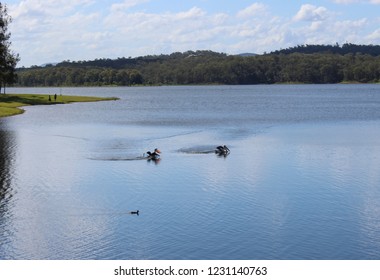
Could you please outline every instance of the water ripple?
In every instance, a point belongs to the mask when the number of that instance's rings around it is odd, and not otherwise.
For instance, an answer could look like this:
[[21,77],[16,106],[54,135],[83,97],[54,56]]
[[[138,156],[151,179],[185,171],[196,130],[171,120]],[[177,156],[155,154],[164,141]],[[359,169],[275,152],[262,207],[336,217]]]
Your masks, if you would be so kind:
[[[122,98],[119,102],[43,108],[33,107],[24,115],[0,121],[0,259],[356,259],[378,259],[380,250],[380,169],[379,120],[373,113],[373,104],[378,104],[379,95],[368,96],[365,86],[303,86],[193,87],[127,88],[121,89],[71,89],[79,95],[83,90],[101,95],[119,93]],[[140,159],[144,151],[156,147],[163,151],[161,161],[157,164]],[[231,146],[231,155],[220,158],[213,154],[215,147],[221,144]],[[128,213],[140,210],[139,216]],[[194,115],[194,100],[198,106]],[[372,110],[365,110],[368,102]],[[372,92],[376,85],[369,85]]]

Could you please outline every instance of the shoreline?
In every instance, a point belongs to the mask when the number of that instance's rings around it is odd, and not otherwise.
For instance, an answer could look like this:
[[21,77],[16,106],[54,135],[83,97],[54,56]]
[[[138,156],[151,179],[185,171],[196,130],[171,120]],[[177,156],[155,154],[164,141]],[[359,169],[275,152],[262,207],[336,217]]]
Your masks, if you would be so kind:
[[42,105],[50,105],[67,104],[79,102],[87,102],[110,101],[114,101],[120,99],[115,97],[106,98],[102,97],[78,96],[62,95],[36,94],[0,94],[0,118],[14,116],[25,112],[25,110],[19,107],[29,106]]
[[[184,84],[168,83],[146,84],[141,84],[127,85],[129,86],[111,84],[97,85],[76,85],[46,86],[42,85],[35,87],[42,88],[99,88],[116,87],[114,88],[123,87],[135,88],[138,87],[149,87],[172,86],[244,86],[267,85],[341,85],[352,84],[356,85],[357,84],[361,85],[374,84],[380,84],[380,81],[367,82],[349,81],[343,81],[336,83],[319,83],[297,82],[283,82],[267,83],[245,84],[239,84],[217,83],[204,83]],[[15,86],[9,87],[11,89],[12,87],[17,88],[30,88],[32,87],[17,85],[13,85]]]

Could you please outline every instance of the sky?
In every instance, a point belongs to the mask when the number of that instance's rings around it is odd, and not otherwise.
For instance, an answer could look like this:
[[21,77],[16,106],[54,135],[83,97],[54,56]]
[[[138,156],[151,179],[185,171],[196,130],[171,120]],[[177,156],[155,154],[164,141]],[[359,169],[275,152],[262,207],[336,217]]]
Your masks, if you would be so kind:
[[143,0],[10,0],[4,1],[13,20],[9,27],[11,34],[12,50],[20,55],[18,67],[60,62],[65,60],[76,61],[104,58],[133,57],[149,55],[169,54],[175,52],[184,52],[190,50],[210,50],[229,54],[250,53],[260,54],[304,44],[380,44],[380,0],[346,0],[290,1],[278,0],[260,1],[238,0],[197,0],[193,1]]

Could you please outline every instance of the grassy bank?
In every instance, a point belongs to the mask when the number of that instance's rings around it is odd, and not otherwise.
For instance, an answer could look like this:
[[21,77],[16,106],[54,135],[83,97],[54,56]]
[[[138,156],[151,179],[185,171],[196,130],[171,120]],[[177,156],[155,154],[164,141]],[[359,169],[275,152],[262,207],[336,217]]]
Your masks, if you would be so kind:
[[95,97],[79,96],[59,95],[54,98],[54,95],[28,94],[0,94],[0,117],[10,116],[23,113],[25,111],[19,107],[34,105],[43,105],[66,104],[76,102],[91,102],[113,100],[117,100],[117,98],[107,98]]

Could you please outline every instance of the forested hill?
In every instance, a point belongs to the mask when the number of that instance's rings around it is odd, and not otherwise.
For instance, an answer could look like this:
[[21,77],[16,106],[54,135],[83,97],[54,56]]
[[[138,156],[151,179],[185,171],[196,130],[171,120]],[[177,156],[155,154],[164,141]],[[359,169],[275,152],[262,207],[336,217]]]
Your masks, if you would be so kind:
[[286,49],[278,50],[271,53],[272,54],[282,54],[301,53],[306,54],[325,53],[345,55],[348,54],[365,54],[373,56],[380,56],[380,45],[358,45],[346,43],[341,46],[339,44],[333,45],[300,45]]
[[130,58],[106,59],[98,59],[90,61],[82,61],[74,62],[66,61],[56,64],[56,66],[61,67],[97,67],[119,69],[133,68],[137,68],[145,66],[152,63],[169,63],[175,61],[180,61],[186,59],[197,57],[212,58],[223,58],[227,56],[226,54],[209,51],[189,51],[183,53],[177,52],[167,55],[162,54],[160,55],[153,55],[143,56],[134,58],[128,57]]
[[66,61],[53,65],[46,65],[42,67],[21,68],[17,70],[18,79],[17,86],[92,86],[115,85],[121,86],[138,85],[180,85],[203,84],[261,84],[284,83],[325,83],[358,82],[362,83],[375,82],[380,82],[380,46],[344,44],[345,45],[303,45],[262,55],[249,56],[231,55],[209,51],[190,51],[182,53],[178,52],[167,55],[153,55],[133,58],[103,59],[98,59],[91,61]]

